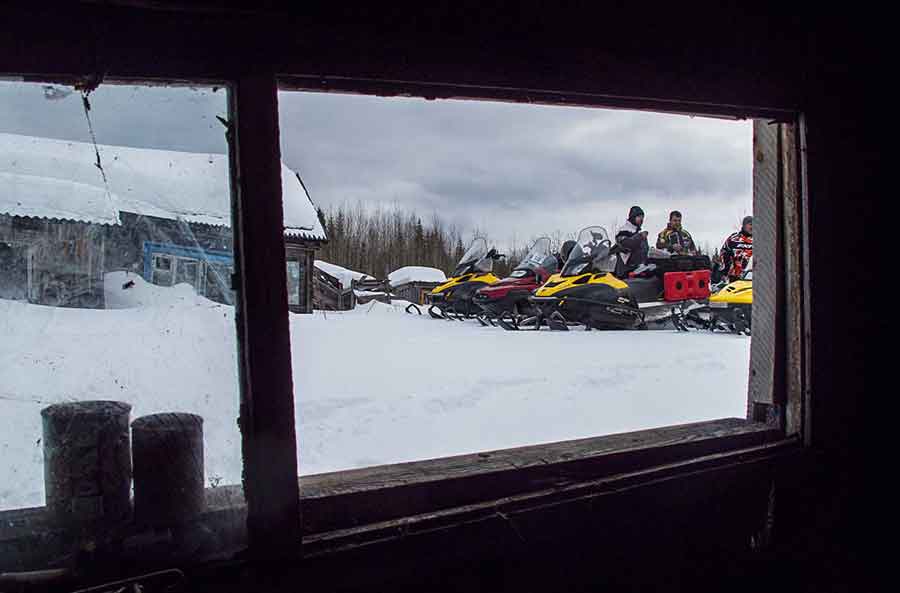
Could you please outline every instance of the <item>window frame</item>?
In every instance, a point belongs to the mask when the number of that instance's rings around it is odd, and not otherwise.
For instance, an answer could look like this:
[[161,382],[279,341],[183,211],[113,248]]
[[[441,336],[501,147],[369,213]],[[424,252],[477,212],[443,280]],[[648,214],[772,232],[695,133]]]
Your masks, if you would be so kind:
[[[213,81],[227,88],[230,180],[234,235],[234,273],[231,280],[236,293],[236,315],[241,402],[240,421],[244,470],[244,502],[237,496],[231,504],[246,505],[250,557],[271,559],[300,553],[304,532],[300,511],[301,503],[315,509],[340,508],[346,499],[365,506],[383,498],[393,486],[388,481],[369,482],[353,471],[330,475],[331,486],[314,497],[300,487],[303,482],[322,482],[322,476],[299,476],[290,348],[285,252],[283,230],[277,95],[279,90],[351,92],[481,100],[498,100],[674,112],[725,117],[772,117],[797,123],[797,152],[805,137],[802,114],[785,111],[618,98],[605,96],[539,93],[526,89],[505,89],[341,78],[337,80],[279,75],[272,71]],[[792,295],[798,295],[800,327],[792,324],[780,339],[790,344],[789,361],[800,361],[800,387],[776,396],[794,416],[786,419],[786,414],[755,415],[748,398],[748,415],[761,439],[748,444],[760,451],[775,444],[796,443],[795,434],[808,441],[807,421],[810,334],[809,330],[808,270],[796,261],[780,270]],[[664,462],[688,462],[712,455],[745,450],[748,442],[736,442],[732,430],[707,435],[703,451],[687,448],[670,458],[664,452],[671,442],[648,437],[638,456],[626,447],[590,452],[579,461],[588,466],[601,467],[612,462],[616,476],[650,469]],[[777,247],[779,263],[789,248],[800,248],[791,254],[805,260],[809,249],[801,227],[808,219],[806,183],[800,183],[805,167],[802,155],[793,162],[800,188],[791,198],[793,218],[781,220],[786,226]],[[523,451],[515,449],[434,461],[440,463],[462,463],[454,467],[454,478],[471,479],[484,503],[505,496],[492,472],[484,473],[482,459],[503,453],[511,463]],[[416,507],[397,507],[395,517],[447,510],[465,504],[465,496],[450,496],[439,508],[428,502]],[[415,495],[426,502],[449,482],[437,475]],[[369,468],[389,473],[400,466],[416,473],[433,461]],[[329,532],[359,526],[351,516],[348,524],[326,522]],[[172,81],[128,77],[127,84],[158,84]],[[552,444],[527,448],[532,452],[551,451]],[[709,428],[709,422],[690,429],[699,435]],[[781,310],[776,312],[775,325],[784,324]],[[522,476],[525,469],[516,467],[512,474]],[[528,482],[520,493],[527,492],[535,486]],[[784,360],[778,372],[787,372]],[[380,533],[373,523],[373,537]]]

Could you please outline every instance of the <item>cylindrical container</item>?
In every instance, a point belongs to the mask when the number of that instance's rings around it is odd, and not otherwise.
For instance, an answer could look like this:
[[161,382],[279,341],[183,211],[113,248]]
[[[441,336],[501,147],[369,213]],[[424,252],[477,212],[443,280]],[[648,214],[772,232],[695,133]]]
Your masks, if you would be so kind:
[[113,523],[128,517],[130,509],[131,462],[129,436],[129,417],[131,406],[123,402],[109,401],[85,401],[52,405],[42,410],[45,495],[47,509],[57,522],[68,526],[92,522]]
[[205,509],[204,481],[203,418],[197,415],[182,413],[162,413],[140,417],[132,423],[133,443],[135,520],[148,525],[170,526],[182,524],[198,517]]

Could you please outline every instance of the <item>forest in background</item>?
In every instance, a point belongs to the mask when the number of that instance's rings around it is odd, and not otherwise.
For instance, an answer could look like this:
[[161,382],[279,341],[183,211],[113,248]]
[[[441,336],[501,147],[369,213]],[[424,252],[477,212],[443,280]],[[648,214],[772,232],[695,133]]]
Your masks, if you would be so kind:
[[[327,233],[328,241],[317,254],[318,259],[379,278],[385,278],[389,273],[402,267],[411,265],[437,268],[449,275],[475,236],[486,238],[489,247],[494,247],[507,257],[494,263],[494,272],[501,277],[506,276],[524,258],[537,235],[522,243],[514,240],[498,241],[479,229],[464,231],[435,212],[423,220],[417,212],[381,206],[369,207],[360,203],[318,209],[320,219]],[[564,240],[574,237],[557,230],[549,234],[555,251]],[[710,253],[709,245],[700,245],[702,253]]]
[[436,213],[424,219],[417,212],[379,206],[368,208],[360,203],[319,209],[319,215],[329,239],[317,255],[318,259],[380,278],[401,267],[413,265],[437,268],[448,274],[453,270],[475,236],[484,237],[490,247],[495,247],[507,257],[494,263],[494,272],[504,276],[523,258],[531,244],[500,246],[489,235],[478,230],[465,232]]

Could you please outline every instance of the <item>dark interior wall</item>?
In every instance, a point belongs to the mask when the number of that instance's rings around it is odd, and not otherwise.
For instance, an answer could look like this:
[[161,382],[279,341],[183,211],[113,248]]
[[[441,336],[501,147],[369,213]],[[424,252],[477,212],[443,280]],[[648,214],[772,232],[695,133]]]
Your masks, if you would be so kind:
[[[812,340],[809,418],[810,455],[789,470],[776,472],[775,545],[763,556],[734,554],[732,563],[716,562],[718,549],[746,549],[746,530],[736,529],[742,502],[758,506],[760,498],[742,498],[739,479],[723,474],[702,504],[683,505],[670,513],[647,502],[623,504],[623,523],[609,532],[627,535],[619,548],[604,539],[604,525],[596,525],[595,547],[585,533],[575,536],[565,521],[543,524],[545,538],[570,543],[530,555],[496,541],[502,561],[473,545],[469,559],[453,572],[438,560],[452,540],[384,556],[378,550],[354,552],[354,560],[375,568],[379,558],[415,568],[406,575],[471,581],[472,571],[485,570],[488,581],[510,573],[482,567],[525,565],[533,576],[545,557],[543,576],[596,574],[613,581],[631,576],[664,584],[673,573],[712,579],[751,574],[786,579],[803,590],[856,589],[849,583],[853,549],[854,470],[863,452],[861,413],[866,395],[868,349],[873,325],[861,292],[834,281],[836,270],[853,284],[873,276],[874,260],[840,247],[854,225],[875,213],[875,198],[867,182],[874,166],[873,129],[861,116],[870,55],[862,32],[845,15],[833,21],[784,7],[752,14],[737,6],[709,9],[604,6],[592,8],[528,1],[514,9],[446,2],[418,12],[351,7],[251,8],[246,13],[220,13],[205,2],[198,11],[175,12],[100,5],[13,9],[6,16],[0,41],[0,71],[40,75],[87,75],[100,71],[124,77],[141,76],[223,78],[261,69],[305,77],[302,84],[388,93],[390,79],[411,92],[433,96],[459,95],[611,104],[774,117],[802,113],[807,142],[809,220],[805,228],[812,246],[806,263],[811,285]],[[644,559],[666,559],[666,550],[677,551],[677,557],[653,575],[640,571]],[[713,521],[715,508],[725,509],[727,521]],[[638,508],[645,510],[644,519],[627,520]],[[364,83],[346,81],[345,77],[378,79]],[[169,7],[183,3],[126,3]],[[466,541],[455,541],[454,554],[466,547]],[[599,562],[612,549],[614,561]],[[721,548],[709,543],[734,539]]]

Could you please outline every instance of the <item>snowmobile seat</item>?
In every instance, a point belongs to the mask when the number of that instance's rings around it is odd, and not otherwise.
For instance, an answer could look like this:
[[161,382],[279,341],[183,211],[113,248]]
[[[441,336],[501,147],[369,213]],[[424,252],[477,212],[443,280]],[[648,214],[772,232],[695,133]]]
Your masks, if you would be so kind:
[[698,270],[708,270],[712,267],[708,256],[702,256],[674,256],[666,258],[650,258],[647,263],[656,265],[657,271],[660,276],[669,272],[688,272]]
[[630,278],[626,281],[628,285],[628,292],[639,302],[649,302],[661,300],[663,291],[663,286],[660,278],[656,277],[648,278]]

